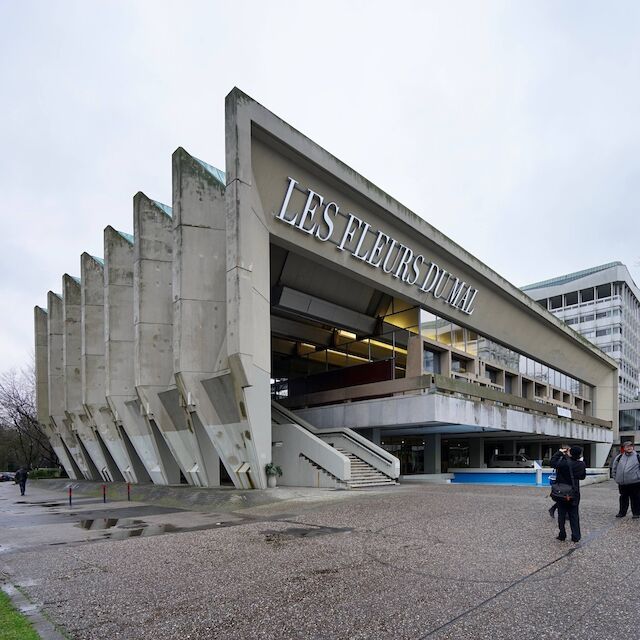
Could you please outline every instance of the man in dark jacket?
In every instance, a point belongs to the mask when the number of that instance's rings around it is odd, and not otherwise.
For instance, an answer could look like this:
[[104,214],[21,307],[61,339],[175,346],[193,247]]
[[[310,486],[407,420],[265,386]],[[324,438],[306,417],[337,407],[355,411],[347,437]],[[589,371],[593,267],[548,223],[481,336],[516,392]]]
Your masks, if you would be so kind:
[[569,450],[569,455],[565,456],[562,451],[556,452],[550,461],[550,465],[556,469],[556,483],[573,485],[573,494],[570,500],[557,500],[558,508],[558,522],[559,532],[557,539],[563,541],[567,539],[565,524],[568,516],[571,532],[571,538],[572,542],[579,542],[581,535],[579,517],[580,488],[578,482],[586,477],[586,466],[581,459],[583,451],[580,446],[572,446]]
[[15,481],[20,487],[21,495],[24,496],[25,494],[26,484],[28,476],[27,470],[23,466],[15,473]]
[[614,460],[612,464],[612,476],[618,485],[619,491],[619,510],[615,517],[626,517],[630,502],[633,520],[640,518],[640,459],[634,448],[634,443],[626,440],[623,444],[623,453],[619,454]]

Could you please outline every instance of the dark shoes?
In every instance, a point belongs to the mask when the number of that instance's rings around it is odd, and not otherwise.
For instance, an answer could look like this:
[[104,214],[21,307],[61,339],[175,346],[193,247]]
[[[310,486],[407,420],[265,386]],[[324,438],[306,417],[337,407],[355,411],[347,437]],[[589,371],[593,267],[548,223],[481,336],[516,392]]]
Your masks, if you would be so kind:
[[550,517],[554,518],[555,516],[555,512],[556,508],[557,507],[553,506],[548,510]]
[[621,518],[626,516],[626,513],[619,513],[621,512],[617,513],[615,517],[617,518]]
[[563,534],[559,534],[556,538],[557,540],[564,541],[566,540],[566,534],[562,535]]
[[572,542],[576,543],[580,541],[580,538],[576,538],[572,536],[571,539]]
[[636,515],[634,515],[633,514],[632,519],[640,519],[640,514]]

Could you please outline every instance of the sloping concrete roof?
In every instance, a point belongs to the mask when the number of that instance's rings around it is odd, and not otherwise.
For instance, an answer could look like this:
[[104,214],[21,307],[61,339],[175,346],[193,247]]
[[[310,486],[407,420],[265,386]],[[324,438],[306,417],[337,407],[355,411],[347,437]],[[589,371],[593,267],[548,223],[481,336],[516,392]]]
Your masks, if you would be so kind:
[[167,216],[172,217],[172,207],[169,206],[158,201],[153,200],[154,204],[164,212]]
[[121,231],[117,231],[119,235],[120,235],[131,244],[134,244],[134,239],[133,235]]
[[564,284],[598,272],[603,271],[615,266],[624,266],[621,262],[617,261],[579,271],[521,287],[523,291]]
[[194,159],[206,169],[221,185],[226,187],[226,181],[225,172],[224,172],[209,164],[199,159],[194,157]]

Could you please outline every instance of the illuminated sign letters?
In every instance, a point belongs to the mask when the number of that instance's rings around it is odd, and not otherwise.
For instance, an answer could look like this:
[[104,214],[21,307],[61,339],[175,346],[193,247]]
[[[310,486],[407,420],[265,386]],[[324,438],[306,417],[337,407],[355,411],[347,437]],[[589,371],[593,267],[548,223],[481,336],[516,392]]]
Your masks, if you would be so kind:
[[353,213],[347,213],[345,226],[340,239],[333,238],[340,207],[335,201],[327,201],[322,195],[311,189],[306,189],[306,201],[301,211],[295,212],[289,211],[290,200],[299,182],[288,176],[288,185],[280,211],[275,215],[276,219],[322,242],[332,241],[338,251],[348,251],[353,258],[361,261],[409,285],[417,287],[420,292],[427,294],[466,314],[471,316],[478,290],[438,265],[382,231],[373,229],[370,224]]

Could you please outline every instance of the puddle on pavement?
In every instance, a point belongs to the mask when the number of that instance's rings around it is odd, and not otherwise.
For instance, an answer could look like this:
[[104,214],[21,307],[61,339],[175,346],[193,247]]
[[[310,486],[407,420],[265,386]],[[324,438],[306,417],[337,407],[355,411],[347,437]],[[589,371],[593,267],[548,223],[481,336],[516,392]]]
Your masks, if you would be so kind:
[[127,518],[100,518],[94,519],[81,520],[74,526],[91,531],[104,531],[102,538],[107,539],[124,539],[132,537],[145,537],[167,533],[190,532],[226,527],[241,524],[239,521],[219,522],[191,527],[181,527],[166,523],[148,523],[143,520]]
[[339,533],[347,533],[353,531],[353,528],[341,528],[322,526],[317,526],[308,528],[298,527],[292,527],[282,530],[268,530],[262,532],[267,542],[278,543],[299,538],[310,538],[325,535],[329,535]]
[[54,507],[65,506],[66,503],[62,502],[58,502],[38,501],[34,502],[20,501],[16,501],[15,504],[24,504],[30,506],[50,507]]

